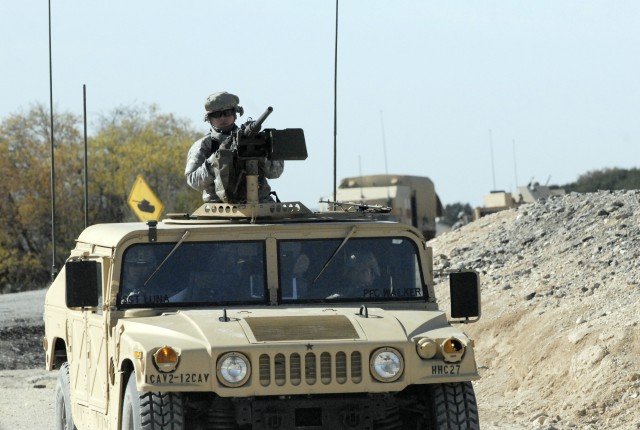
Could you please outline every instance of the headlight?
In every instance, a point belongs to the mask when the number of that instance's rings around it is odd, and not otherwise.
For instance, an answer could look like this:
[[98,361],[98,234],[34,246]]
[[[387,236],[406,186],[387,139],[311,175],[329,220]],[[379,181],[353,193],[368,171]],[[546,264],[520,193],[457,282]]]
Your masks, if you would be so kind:
[[250,375],[250,367],[248,358],[241,353],[235,352],[225,353],[218,361],[217,370],[218,380],[223,384],[229,387],[237,387],[243,385],[248,379]]
[[401,375],[403,371],[403,360],[400,352],[392,348],[380,348],[371,354],[370,365],[370,369],[373,377],[381,382],[392,382],[398,379]]
[[154,362],[157,369],[161,372],[165,373],[169,373],[175,371],[177,367],[179,360],[179,353],[173,348],[168,346],[164,346],[156,351],[153,356]]
[[465,345],[459,340],[455,338],[449,338],[444,341],[441,346],[444,361],[449,362],[457,362],[461,361],[463,355],[465,350]]

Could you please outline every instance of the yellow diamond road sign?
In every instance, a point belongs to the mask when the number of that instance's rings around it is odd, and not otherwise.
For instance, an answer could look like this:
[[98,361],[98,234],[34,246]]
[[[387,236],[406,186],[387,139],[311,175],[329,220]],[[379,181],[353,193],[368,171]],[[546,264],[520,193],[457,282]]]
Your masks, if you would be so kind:
[[158,221],[164,209],[163,204],[151,189],[142,176],[138,175],[129,195],[128,200],[129,205],[141,221],[155,220]]

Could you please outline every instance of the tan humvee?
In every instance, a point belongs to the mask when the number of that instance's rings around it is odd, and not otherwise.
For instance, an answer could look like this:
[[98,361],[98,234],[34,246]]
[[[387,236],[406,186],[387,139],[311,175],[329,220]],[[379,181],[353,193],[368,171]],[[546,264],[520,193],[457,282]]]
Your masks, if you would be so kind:
[[[379,174],[354,177],[349,177],[342,179],[336,191],[335,201],[340,202],[351,202],[385,206],[389,207],[391,219],[414,226],[429,240],[436,236],[436,219],[443,215],[443,208],[432,181],[427,177],[404,175]],[[331,205],[325,204],[320,206],[320,210],[332,210]]]
[[[435,298],[431,251],[420,231],[406,224],[381,220],[372,212],[311,212],[300,203],[258,203],[255,191],[247,204],[206,204],[191,215],[171,215],[162,222],[93,225],[82,232],[72,253],[47,293],[44,312],[46,368],[59,371],[56,393],[56,426],[63,429],[305,429],[480,428],[472,381],[479,378],[471,339],[451,325]],[[479,283],[476,272],[451,272],[451,318],[471,323],[480,317]]]
[[539,200],[557,196],[562,196],[566,193],[564,189],[556,187],[551,187],[531,181],[527,186],[518,187],[518,191],[516,195],[503,191],[493,191],[484,197],[484,207],[475,207],[473,214],[473,220],[476,220],[484,216],[492,214],[500,211],[518,207],[524,204],[533,203]]

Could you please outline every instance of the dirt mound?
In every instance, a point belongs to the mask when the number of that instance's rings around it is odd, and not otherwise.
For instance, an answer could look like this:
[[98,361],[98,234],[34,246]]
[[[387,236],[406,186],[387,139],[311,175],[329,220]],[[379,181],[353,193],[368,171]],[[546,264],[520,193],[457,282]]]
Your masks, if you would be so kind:
[[[567,429],[576,427],[590,429],[640,429],[640,246],[640,191],[584,193],[575,193],[488,216],[430,241],[434,251],[434,267],[436,271],[466,268],[476,269],[481,274],[483,315],[478,323],[463,328],[477,343],[477,355],[482,377],[475,385],[484,428],[513,428],[514,422],[524,428]],[[443,280],[436,285],[440,298],[448,296]],[[450,305],[442,300],[443,310]]]

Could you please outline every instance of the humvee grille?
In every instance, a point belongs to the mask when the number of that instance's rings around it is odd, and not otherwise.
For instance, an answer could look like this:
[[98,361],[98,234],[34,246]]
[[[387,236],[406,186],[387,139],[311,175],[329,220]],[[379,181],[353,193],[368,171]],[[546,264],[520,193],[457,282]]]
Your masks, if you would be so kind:
[[319,377],[322,384],[327,385],[333,382],[344,384],[350,381],[355,384],[362,382],[362,357],[360,352],[356,351],[349,353],[340,351],[333,355],[328,352],[322,352],[319,356],[314,352],[308,352],[302,357],[297,353],[292,353],[288,357],[281,353],[271,356],[267,354],[260,355],[258,368],[260,384],[266,388],[273,383],[278,386],[290,385],[297,386],[303,383],[307,385],[313,385],[317,383]]

